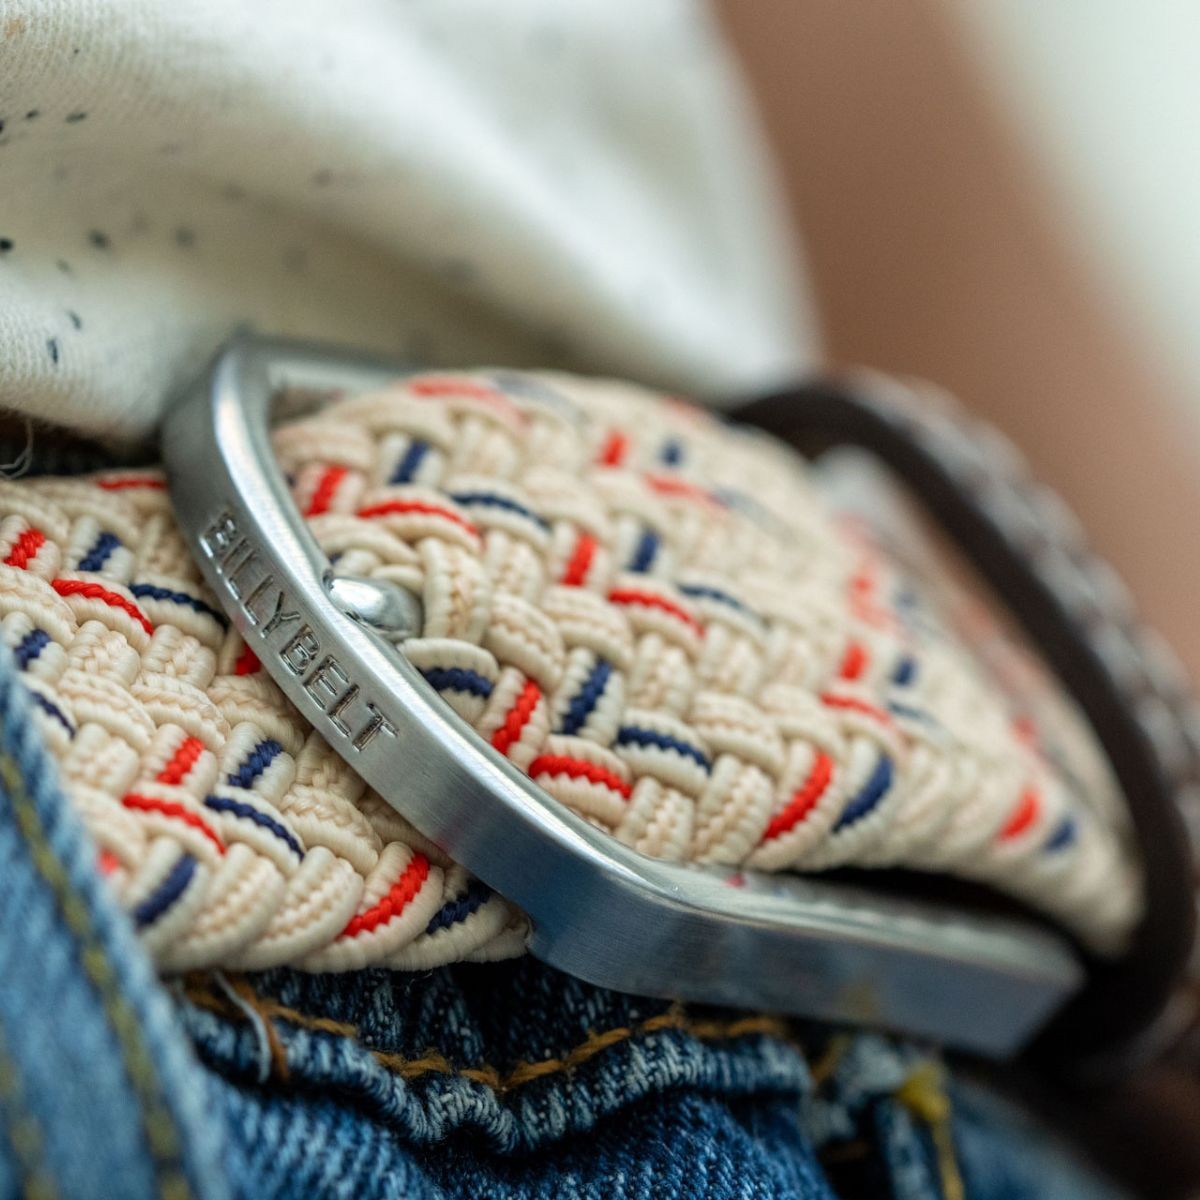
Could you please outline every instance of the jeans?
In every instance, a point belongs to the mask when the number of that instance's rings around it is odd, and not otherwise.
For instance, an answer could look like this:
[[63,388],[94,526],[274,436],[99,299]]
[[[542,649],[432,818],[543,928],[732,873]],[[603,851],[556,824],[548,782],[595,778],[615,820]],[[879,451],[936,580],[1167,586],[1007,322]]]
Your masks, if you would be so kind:
[[585,985],[530,960],[408,974],[377,971],[322,976],[280,971],[240,979],[215,975],[164,983],[154,975],[128,921],[104,889],[91,846],[55,781],[54,767],[30,720],[29,701],[10,653],[0,650],[0,1198],[341,1198],[430,1200],[620,1200],[808,1200],[820,1197],[892,1197],[896,1200],[1095,1200],[1117,1196],[1042,1129],[980,1088],[955,1080],[932,1053],[877,1035],[784,1025],[770,1018],[674,1007]]

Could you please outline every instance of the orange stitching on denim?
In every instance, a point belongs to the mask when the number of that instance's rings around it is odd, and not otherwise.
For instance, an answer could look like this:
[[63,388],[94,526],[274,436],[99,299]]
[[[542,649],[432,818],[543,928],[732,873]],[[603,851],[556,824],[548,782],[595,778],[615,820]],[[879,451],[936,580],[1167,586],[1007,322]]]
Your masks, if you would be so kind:
[[[471,1067],[458,1067],[441,1053],[431,1050],[416,1059],[380,1050],[369,1051],[381,1065],[408,1081],[430,1074],[462,1077],[502,1094],[533,1081],[575,1069],[610,1048],[639,1036],[672,1029],[705,1041],[723,1040],[754,1035],[769,1036],[801,1048],[785,1022],[775,1017],[755,1016],[723,1021],[688,1017],[680,1007],[675,1007],[630,1026],[622,1026],[589,1036],[561,1057],[552,1057],[534,1062],[520,1062],[505,1073],[487,1064]],[[255,993],[245,980],[234,983],[240,996],[261,1016],[268,1027],[277,1019],[299,1027],[358,1039],[361,1033],[356,1026],[306,1014]],[[235,1009],[227,999],[207,989],[205,980],[192,977],[185,982],[185,994],[193,1004],[228,1018],[245,1019],[245,1014]]]
[[20,768],[8,754],[0,750],[0,780],[10,797],[18,828],[28,844],[32,864],[55,895],[64,922],[80,944],[80,962],[100,1001],[119,1045],[126,1073],[141,1102],[142,1121],[162,1200],[181,1200],[194,1194],[180,1164],[180,1143],[173,1119],[159,1091],[155,1068],[141,1035],[137,1016],[121,993],[108,956],[96,937],[91,915],[47,841],[44,826],[26,787]]
[[821,1056],[810,1068],[810,1077],[815,1089],[820,1089],[833,1075],[851,1045],[852,1039],[847,1035],[837,1035],[830,1040]]
[[52,1177],[44,1168],[45,1143],[41,1128],[36,1117],[26,1106],[20,1077],[10,1055],[3,1032],[0,1027],[0,1112],[6,1111],[11,1115],[8,1124],[8,1139],[21,1176],[22,1190],[21,1195],[30,1200],[54,1200],[58,1193]]
[[227,980],[228,985],[236,995],[258,1019],[266,1039],[269,1050],[271,1069],[276,1078],[284,1082],[288,1080],[290,1073],[286,1051],[275,1024],[259,1010],[257,994],[245,979],[236,978]]
[[951,1103],[945,1089],[941,1066],[931,1060],[918,1064],[893,1094],[895,1100],[928,1125],[936,1153],[944,1200],[965,1200],[966,1192],[957,1159],[953,1138]]

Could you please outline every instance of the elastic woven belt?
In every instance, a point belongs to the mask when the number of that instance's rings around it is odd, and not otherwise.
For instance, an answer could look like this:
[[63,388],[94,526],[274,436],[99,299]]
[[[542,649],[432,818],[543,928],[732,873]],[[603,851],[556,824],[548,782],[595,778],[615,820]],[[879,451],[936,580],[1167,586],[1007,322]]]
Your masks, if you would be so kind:
[[[244,341],[167,421],[168,477],[153,468],[0,483],[0,622],[69,795],[96,841],[100,866],[164,973],[213,968],[342,971],[377,965],[406,970],[534,953],[609,986],[891,1026],[1000,1054],[1020,1046],[1078,989],[1081,960],[1111,993],[1131,961],[1140,972],[1149,920],[1163,935],[1136,1019],[1102,1013],[1086,1043],[1128,1035],[1160,1011],[1189,937],[1185,871],[1143,879],[1144,839],[1172,786],[1159,769],[1184,688],[1166,665],[1151,682],[1160,706],[1146,796],[1127,806],[1138,763],[1097,749],[1125,731],[1083,698],[1088,722],[1023,652],[990,627],[986,639],[1020,685],[1006,690],[945,618],[951,582],[915,586],[860,522],[839,520],[802,459],[775,440],[626,384],[533,373],[407,374],[301,348]],[[944,427],[899,406],[818,389],[751,412],[798,442],[874,442],[844,416],[863,411],[920,462],[893,461],[908,476],[950,459]],[[978,490],[950,489],[988,536],[1012,526],[985,509],[1003,497],[979,473],[998,452],[966,438]],[[913,882],[943,877],[982,885],[950,900],[924,897]],[[277,397],[295,412],[266,439],[266,406]],[[992,911],[996,895],[1018,902],[1018,913]]]

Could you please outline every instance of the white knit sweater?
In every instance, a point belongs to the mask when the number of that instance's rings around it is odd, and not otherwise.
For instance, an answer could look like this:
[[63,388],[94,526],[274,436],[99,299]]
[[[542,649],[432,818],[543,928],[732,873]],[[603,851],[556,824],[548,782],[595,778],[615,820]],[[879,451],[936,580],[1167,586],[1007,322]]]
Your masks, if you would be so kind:
[[809,361],[808,320],[792,289],[793,264],[739,82],[705,9],[688,0],[505,0],[170,0],[19,0],[0,5],[0,406],[120,438],[147,432],[167,397],[237,325],[370,347],[422,363],[549,365],[603,371],[708,395],[774,382]]

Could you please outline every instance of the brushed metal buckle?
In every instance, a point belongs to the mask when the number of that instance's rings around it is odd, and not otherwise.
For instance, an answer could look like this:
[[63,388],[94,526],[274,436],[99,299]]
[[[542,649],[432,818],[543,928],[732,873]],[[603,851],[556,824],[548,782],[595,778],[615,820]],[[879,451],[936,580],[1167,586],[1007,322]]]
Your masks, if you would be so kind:
[[561,806],[457,717],[403,656],[403,637],[420,627],[419,600],[372,581],[339,578],[301,519],[272,453],[268,426],[275,399],[374,388],[405,373],[404,368],[308,345],[241,337],[220,355],[207,376],[172,407],[164,427],[164,450],[171,497],[207,582],[239,632],[289,699],[354,769],[425,836],[530,917],[529,951],[540,960],[592,983],[625,992],[881,1027],[994,1057],[1012,1055],[1081,987],[1083,971],[1067,941],[1036,923],[824,880],[661,862],[627,848]]

